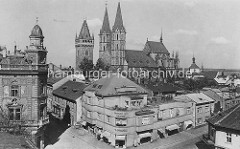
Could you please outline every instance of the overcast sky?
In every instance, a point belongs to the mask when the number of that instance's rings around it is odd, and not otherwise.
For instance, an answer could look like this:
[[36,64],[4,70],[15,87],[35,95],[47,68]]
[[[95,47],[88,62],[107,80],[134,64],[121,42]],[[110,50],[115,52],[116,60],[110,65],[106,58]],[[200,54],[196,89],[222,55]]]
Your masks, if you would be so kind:
[[[121,1],[121,6],[124,24],[127,31],[127,41],[126,45],[127,49],[142,50],[147,39],[157,41],[159,41],[161,30],[163,30],[163,42],[171,54],[174,51],[179,51],[180,57],[180,65],[183,67],[189,67],[192,61],[193,52],[199,67],[202,65],[207,68],[240,68],[240,1],[234,0],[108,0],[108,8],[111,28],[116,14],[117,7],[117,3]],[[20,49],[25,49],[29,44],[29,37],[31,30],[36,23],[36,17],[40,18],[38,23],[41,27],[45,38],[44,43],[48,51],[48,62],[52,62],[58,65],[61,64],[65,66],[75,66],[75,34],[80,31],[83,20],[87,18],[91,34],[93,33],[95,37],[94,58],[94,62],[97,60],[99,47],[98,38],[99,31],[102,23],[105,7],[105,0],[5,0],[1,0],[0,11],[0,45],[6,45],[8,49],[12,51],[15,41]]]

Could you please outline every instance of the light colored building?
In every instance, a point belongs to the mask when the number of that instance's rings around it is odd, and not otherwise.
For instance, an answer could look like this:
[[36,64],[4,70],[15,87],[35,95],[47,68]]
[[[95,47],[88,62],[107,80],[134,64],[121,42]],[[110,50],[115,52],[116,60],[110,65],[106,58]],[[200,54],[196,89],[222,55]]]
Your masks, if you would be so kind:
[[193,102],[193,111],[194,127],[197,126],[201,125],[206,123],[206,119],[210,118],[212,113],[213,113],[214,103],[215,101],[213,99],[202,93],[193,93],[189,94],[178,96],[175,97],[174,100],[181,101],[186,101],[184,102],[191,101]]
[[117,74],[112,74],[112,75],[98,80],[84,89],[85,93],[83,96],[82,104],[83,108],[83,125],[87,126],[90,131],[96,134],[97,138],[102,139],[114,146],[123,147],[128,147],[146,142],[155,140],[161,137],[166,137],[173,134],[191,127],[192,123],[193,115],[192,102],[179,101],[163,102],[159,100],[152,100],[150,103],[147,99],[148,92],[143,88],[130,80]]
[[81,82],[73,81],[69,80],[56,89],[55,88],[52,92],[53,96],[52,103],[52,112],[53,116],[57,117],[57,118],[65,120],[66,123],[68,124],[75,125],[76,123],[81,121],[82,113],[82,101],[83,90],[86,86],[85,83]]
[[208,136],[204,139],[207,139],[210,144],[214,144],[215,148],[216,149],[236,149],[240,148],[240,113],[240,105],[236,105],[214,116],[207,120],[208,124]]

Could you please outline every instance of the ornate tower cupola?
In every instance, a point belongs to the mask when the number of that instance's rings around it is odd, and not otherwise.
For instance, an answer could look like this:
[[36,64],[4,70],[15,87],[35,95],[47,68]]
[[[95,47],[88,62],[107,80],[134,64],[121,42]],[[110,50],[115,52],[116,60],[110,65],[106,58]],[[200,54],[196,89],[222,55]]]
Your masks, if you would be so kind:
[[125,57],[125,52],[126,46],[125,48],[126,38],[126,32],[125,28],[123,24],[122,14],[121,11],[120,3],[119,1],[118,6],[116,16],[114,24],[112,28],[112,40],[111,55],[112,53],[111,65],[116,66],[122,66],[124,65]]
[[85,21],[84,19],[81,30],[78,37],[77,35],[75,38],[76,57],[76,69],[79,70],[79,66],[83,59],[86,58],[89,60],[93,60],[93,54],[94,42],[94,38],[95,37],[91,36],[87,23],[86,19]]
[[37,19],[36,24],[33,28],[29,37],[30,39],[30,48],[34,49],[35,48],[39,50],[45,50],[43,46],[43,41],[44,37],[42,31],[42,30],[38,24],[38,20]]
[[109,20],[107,6],[106,4],[105,11],[102,27],[100,30],[99,39],[99,58],[100,58],[106,62],[108,64],[112,63],[111,62],[111,32]]
[[31,31],[31,33],[29,37],[30,39],[30,45],[28,49],[26,49],[27,59],[32,63],[30,64],[37,65],[45,65],[46,63],[46,59],[47,53],[46,49],[43,45],[43,40],[44,38],[43,33],[41,28],[38,24],[38,20],[36,20],[36,24]]

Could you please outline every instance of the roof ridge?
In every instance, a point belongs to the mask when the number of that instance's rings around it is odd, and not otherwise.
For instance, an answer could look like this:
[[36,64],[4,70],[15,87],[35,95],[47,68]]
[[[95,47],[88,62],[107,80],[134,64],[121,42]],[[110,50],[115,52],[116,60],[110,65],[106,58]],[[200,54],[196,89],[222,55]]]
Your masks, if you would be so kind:
[[[240,103],[239,105],[236,105],[236,107],[234,109],[224,116],[222,116],[224,117],[215,123],[215,124],[219,125],[222,121],[236,110],[240,107]],[[218,116],[220,114],[219,112]]]

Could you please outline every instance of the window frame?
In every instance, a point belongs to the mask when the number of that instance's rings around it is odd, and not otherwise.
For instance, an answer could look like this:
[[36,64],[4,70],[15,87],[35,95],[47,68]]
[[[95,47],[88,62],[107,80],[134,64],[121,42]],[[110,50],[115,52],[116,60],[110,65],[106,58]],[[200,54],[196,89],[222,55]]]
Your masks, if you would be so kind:
[[[10,95],[11,95],[11,97],[19,97],[19,89],[20,89],[19,85],[12,85],[10,86]],[[16,87],[16,88],[13,88],[13,87]],[[15,92],[17,92],[15,93]],[[15,95],[16,94],[16,95]]]
[[227,143],[232,143],[232,134],[230,133],[226,133],[226,139]]

